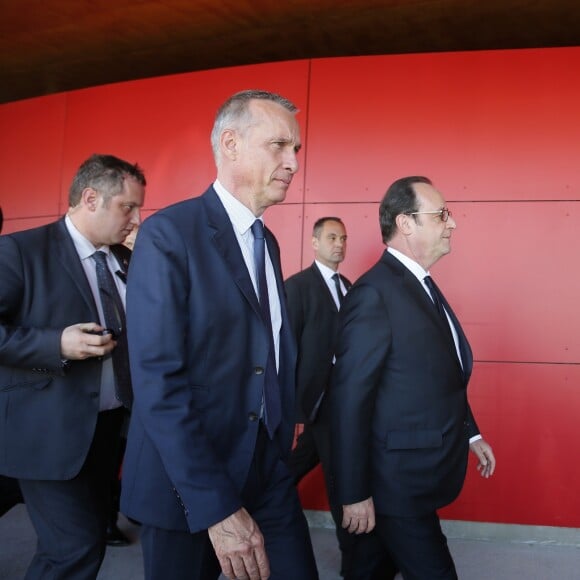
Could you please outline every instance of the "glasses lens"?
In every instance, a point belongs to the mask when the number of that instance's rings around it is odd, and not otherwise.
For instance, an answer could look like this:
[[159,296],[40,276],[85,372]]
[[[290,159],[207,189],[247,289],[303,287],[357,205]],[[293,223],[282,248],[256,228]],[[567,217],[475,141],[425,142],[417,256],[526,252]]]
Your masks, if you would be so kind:
[[447,208],[443,208],[445,209],[441,210],[441,219],[443,222],[447,222],[448,219],[451,214],[451,213]]

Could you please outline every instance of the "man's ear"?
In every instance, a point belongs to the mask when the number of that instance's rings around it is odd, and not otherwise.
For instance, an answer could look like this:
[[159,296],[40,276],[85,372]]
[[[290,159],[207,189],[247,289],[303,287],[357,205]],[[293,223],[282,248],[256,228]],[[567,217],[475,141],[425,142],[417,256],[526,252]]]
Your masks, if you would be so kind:
[[411,234],[413,230],[413,225],[411,224],[412,216],[405,214],[398,214],[395,219],[398,230],[404,235],[407,236]]
[[313,236],[311,241],[312,245],[312,247],[315,251],[317,250],[319,245],[319,241],[317,237],[315,236]]
[[81,196],[81,203],[91,211],[96,211],[98,205],[98,201],[99,195],[96,190],[90,187],[87,187],[82,191]]
[[238,152],[238,148],[237,135],[235,131],[231,129],[226,129],[221,135],[220,142],[221,150],[223,155],[232,161],[236,159]]

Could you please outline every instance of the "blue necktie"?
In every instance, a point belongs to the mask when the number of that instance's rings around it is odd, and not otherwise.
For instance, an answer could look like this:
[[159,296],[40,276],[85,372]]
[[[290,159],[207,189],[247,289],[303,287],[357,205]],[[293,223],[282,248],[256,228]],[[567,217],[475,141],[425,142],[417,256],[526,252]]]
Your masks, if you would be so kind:
[[336,289],[339,305],[342,306],[344,296],[342,290],[339,273],[335,273],[332,277],[334,281],[336,288]]
[[107,255],[101,251],[97,251],[91,256],[95,261],[98,286],[106,327],[112,331],[117,344],[111,353],[114,371],[116,396],[126,408],[130,409],[133,399],[129,364],[125,317],[125,311],[114,280],[107,264]]
[[264,227],[262,221],[258,219],[253,223],[251,227],[254,238],[254,256],[256,271],[259,303],[263,319],[269,339],[269,351],[266,365],[264,383],[264,422],[271,440],[281,421],[281,404],[278,377],[276,369],[273,335],[265,266],[265,250]]

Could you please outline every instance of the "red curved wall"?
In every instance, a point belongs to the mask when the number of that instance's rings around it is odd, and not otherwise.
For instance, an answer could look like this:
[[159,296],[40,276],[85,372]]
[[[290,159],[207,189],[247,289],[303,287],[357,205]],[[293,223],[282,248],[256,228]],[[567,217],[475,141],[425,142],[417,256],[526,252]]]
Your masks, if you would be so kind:
[[[313,220],[325,214],[342,215],[349,233],[349,252],[342,271],[354,280],[382,253],[377,216],[378,202],[392,180],[408,173],[429,175],[446,197],[458,223],[451,254],[435,266],[435,272],[471,340],[476,360],[470,391],[471,403],[485,436],[493,445],[499,465],[492,481],[481,481],[472,462],[464,491],[458,500],[441,514],[448,519],[580,527],[578,441],[580,409],[580,322],[577,224],[580,216],[580,76],[580,48],[556,49],[324,59],[224,69],[124,83],[0,105],[0,200],[5,216],[4,233],[52,221],[67,210],[67,187],[78,164],[92,152],[107,152],[135,161],[145,168],[149,184],[144,214],[204,190],[215,176],[208,136],[217,106],[231,93],[247,88],[264,88],[282,93],[299,105],[304,147],[300,155],[301,169],[283,205],[270,209],[265,218],[280,240],[286,276],[311,263],[310,233]],[[314,472],[300,485],[305,508],[325,508],[326,502],[319,472]]]

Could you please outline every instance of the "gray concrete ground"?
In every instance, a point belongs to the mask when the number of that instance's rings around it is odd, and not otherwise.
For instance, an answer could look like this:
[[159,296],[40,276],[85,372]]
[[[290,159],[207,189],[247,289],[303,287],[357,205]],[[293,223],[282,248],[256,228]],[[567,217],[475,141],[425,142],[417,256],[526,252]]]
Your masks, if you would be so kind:
[[[444,522],[444,529],[449,539],[450,548],[455,559],[459,577],[463,580],[573,580],[580,579],[580,530],[572,529],[484,524],[477,524],[462,522]],[[0,580],[22,580],[29,561],[34,551],[35,535],[24,506],[19,505],[0,518]],[[143,580],[143,570],[137,528],[121,516],[120,526],[134,542],[130,547],[109,548],[99,576],[99,580]],[[339,556],[334,532],[325,513],[307,512],[321,580],[339,580]]]

